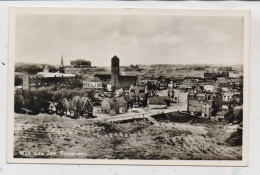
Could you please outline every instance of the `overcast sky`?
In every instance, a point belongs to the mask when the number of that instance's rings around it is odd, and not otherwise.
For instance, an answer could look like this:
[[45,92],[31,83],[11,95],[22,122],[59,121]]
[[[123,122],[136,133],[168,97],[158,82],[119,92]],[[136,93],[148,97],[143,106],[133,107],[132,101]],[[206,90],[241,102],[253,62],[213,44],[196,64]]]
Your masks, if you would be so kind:
[[93,66],[110,66],[110,60],[115,55],[119,56],[121,65],[140,64],[191,64],[196,63],[223,64],[242,63],[243,57],[243,17],[184,17],[162,16],[99,16],[53,15],[18,15],[16,23],[16,62],[46,63],[56,65],[60,64],[61,54],[63,54],[65,64],[69,64],[69,60],[80,59],[85,59],[91,61]]

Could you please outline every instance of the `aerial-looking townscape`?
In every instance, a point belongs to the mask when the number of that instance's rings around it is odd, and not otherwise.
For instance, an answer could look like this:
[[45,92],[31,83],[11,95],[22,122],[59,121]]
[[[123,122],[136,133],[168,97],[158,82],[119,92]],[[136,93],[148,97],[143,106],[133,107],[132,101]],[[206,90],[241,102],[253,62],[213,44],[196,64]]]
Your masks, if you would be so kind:
[[[131,159],[154,160],[242,160],[243,106],[243,34],[243,20],[229,17],[204,18],[194,17],[166,17],[162,18],[155,16],[138,17],[116,16],[112,19],[105,16],[91,17],[78,17],[76,21],[72,16],[63,17],[55,16],[29,16],[23,15],[17,23],[17,44],[15,68],[14,112],[14,158],[100,159]],[[41,21],[43,25],[38,25],[37,21]]]

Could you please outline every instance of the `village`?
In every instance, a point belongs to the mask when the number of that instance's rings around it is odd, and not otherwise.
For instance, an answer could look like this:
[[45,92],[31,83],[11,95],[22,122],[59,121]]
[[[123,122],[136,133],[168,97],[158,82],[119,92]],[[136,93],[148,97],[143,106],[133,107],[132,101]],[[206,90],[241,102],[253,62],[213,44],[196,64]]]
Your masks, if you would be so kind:
[[[48,66],[44,67],[43,71],[39,72],[34,75],[27,75],[20,72],[16,72],[16,77],[21,77],[21,84],[15,87],[15,95],[20,96],[27,91],[29,92],[38,89],[51,87],[57,91],[64,89],[72,89],[80,87],[81,91],[92,92],[93,97],[76,95],[71,98],[65,97],[52,102],[51,99],[41,100],[40,104],[45,112],[73,118],[83,117],[86,118],[113,116],[123,114],[144,112],[150,109],[170,109],[177,111],[186,111],[193,115],[209,118],[214,118],[220,120],[224,120],[225,114],[233,114],[239,120],[242,110],[243,98],[243,70],[239,69],[233,70],[232,67],[210,67],[202,66],[198,67],[190,66],[190,70],[197,70],[203,73],[202,76],[169,77],[162,73],[146,73],[152,70],[146,70],[145,74],[127,75],[120,75],[120,59],[115,55],[111,60],[111,74],[104,74],[88,75],[83,72],[91,68],[91,61],[79,60],[71,61],[71,66],[64,66],[62,56],[61,60],[61,64],[58,72],[50,72]],[[138,65],[131,65],[128,69],[132,70],[139,69]],[[33,112],[23,107],[19,110],[26,112]],[[179,103],[183,106],[179,108],[173,108]],[[177,72],[183,68],[172,70]],[[153,66],[155,70],[160,68]]]
[[[210,122],[207,129],[220,128],[215,132],[224,133],[226,140],[232,133],[236,137],[231,144],[236,145],[242,145],[242,137],[237,138],[237,132],[242,133],[243,121],[243,67],[238,65],[232,66],[196,65],[140,65],[120,66],[120,59],[115,55],[111,60],[111,68],[101,68],[92,66],[90,61],[80,59],[70,61],[70,65],[64,65],[62,55],[60,65],[55,67],[50,65],[42,65],[38,67],[34,65],[16,67],[15,78],[15,113],[20,117],[32,116],[34,118],[25,118],[31,120],[35,120],[35,116],[47,116],[51,120],[61,120],[58,118],[67,118],[79,123],[94,122],[117,123],[126,123],[130,122],[128,127],[135,126],[133,121],[149,123],[146,127],[164,127],[168,129],[173,128],[187,132],[194,132],[200,136],[210,131],[202,131],[206,123]],[[195,121],[203,122],[197,126],[188,124]],[[121,132],[116,135],[125,136]],[[185,124],[178,124],[179,120]]]

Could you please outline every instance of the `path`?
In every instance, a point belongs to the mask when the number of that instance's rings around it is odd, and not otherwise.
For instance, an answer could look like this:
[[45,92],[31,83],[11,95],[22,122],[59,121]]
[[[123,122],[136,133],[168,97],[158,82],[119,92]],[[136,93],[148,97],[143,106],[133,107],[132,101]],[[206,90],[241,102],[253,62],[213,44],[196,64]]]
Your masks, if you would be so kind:
[[100,118],[88,119],[91,120],[100,120],[111,121],[111,122],[115,121],[119,121],[133,119],[141,118],[145,118],[152,122],[152,123],[156,124],[158,122],[154,122],[157,120],[153,120],[152,115],[156,115],[164,113],[169,113],[177,111],[181,111],[186,110],[186,107],[187,103],[175,103],[177,104],[172,104],[172,106],[168,106],[170,107],[166,109],[154,110],[150,109],[150,111],[145,112],[147,111],[136,113],[130,113],[122,114],[114,116],[109,116]]

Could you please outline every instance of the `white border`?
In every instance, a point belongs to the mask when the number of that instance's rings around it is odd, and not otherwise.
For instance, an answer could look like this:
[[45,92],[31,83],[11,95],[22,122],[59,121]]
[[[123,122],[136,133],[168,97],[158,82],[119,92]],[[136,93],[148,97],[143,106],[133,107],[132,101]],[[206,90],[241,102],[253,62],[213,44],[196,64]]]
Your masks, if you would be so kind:
[[[99,164],[134,165],[197,165],[206,166],[210,165],[215,166],[248,166],[248,141],[249,133],[248,135],[249,99],[249,34],[250,12],[243,10],[216,10],[202,9],[204,10],[196,9],[159,9],[115,8],[81,8],[59,7],[10,7],[9,20],[9,47],[8,94],[8,108],[7,131],[7,163],[45,163],[68,164]],[[48,15],[52,14],[59,15],[128,15],[155,15],[153,14],[164,16],[170,15],[177,16],[239,16],[244,18],[244,100],[243,109],[244,107],[243,134],[242,160],[219,161],[205,160],[123,160],[89,159],[47,159],[25,158],[13,158],[14,128],[14,85],[13,87],[14,81],[15,45],[15,23],[17,14],[43,14]]]

